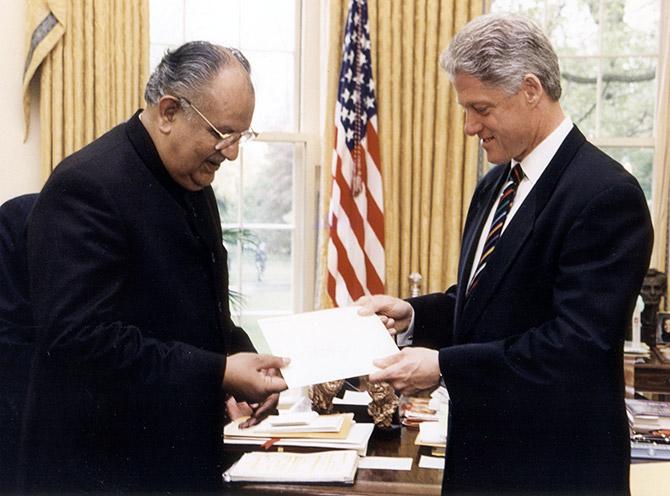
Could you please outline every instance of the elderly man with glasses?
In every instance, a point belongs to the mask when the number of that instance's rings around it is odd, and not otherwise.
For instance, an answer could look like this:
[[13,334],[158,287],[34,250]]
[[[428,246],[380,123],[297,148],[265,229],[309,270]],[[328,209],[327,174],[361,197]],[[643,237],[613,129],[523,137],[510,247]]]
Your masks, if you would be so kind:
[[188,491],[221,489],[223,405],[228,395],[254,405],[250,425],[276,407],[277,393],[287,387],[278,370],[286,363],[282,358],[256,354],[247,334],[232,322],[228,302],[227,254],[223,246],[220,221],[211,184],[222,163],[236,158],[242,143],[256,135],[250,128],[255,102],[248,63],[239,51],[202,42],[191,42],[166,54],[149,79],[145,92],[146,108],[81,150],[66,158],[56,169],[41,192],[29,222],[27,245],[32,304],[38,331],[20,460],[20,484],[26,491]]

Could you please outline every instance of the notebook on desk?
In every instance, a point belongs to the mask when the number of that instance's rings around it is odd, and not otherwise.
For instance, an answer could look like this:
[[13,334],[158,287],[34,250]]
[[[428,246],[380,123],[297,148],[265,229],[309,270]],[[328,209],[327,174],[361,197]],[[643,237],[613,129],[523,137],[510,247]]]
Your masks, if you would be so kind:
[[256,452],[246,453],[222,475],[226,482],[254,482],[331,483],[353,484],[358,465],[358,455],[356,451],[350,450],[338,450],[312,453],[270,452]]

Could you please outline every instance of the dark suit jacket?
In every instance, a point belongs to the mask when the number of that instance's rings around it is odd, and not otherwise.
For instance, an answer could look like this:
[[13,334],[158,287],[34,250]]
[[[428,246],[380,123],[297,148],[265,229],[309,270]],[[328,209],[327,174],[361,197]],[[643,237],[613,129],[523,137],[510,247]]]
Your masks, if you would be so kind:
[[32,350],[34,331],[28,289],[25,237],[26,222],[37,195],[28,194],[9,200],[0,207],[0,494],[15,490],[15,475],[20,427],[27,386]]
[[28,233],[28,258],[34,318],[39,326],[22,453],[22,479],[27,489],[158,490],[192,490],[217,488],[221,482],[222,415],[222,381],[226,352],[253,348],[245,333],[231,322],[229,311],[227,261],[215,199],[210,187],[196,193],[188,193],[171,180],[137,115],[63,161],[48,180],[31,215]]
[[477,185],[464,229],[458,283],[446,292],[409,300],[415,309],[414,344],[439,347],[439,364],[451,398],[450,420],[444,481],[444,490],[504,493],[564,491],[571,494],[627,493],[630,452],[625,410],[622,359],[624,336],[650,257],[653,236],[647,204],[637,181],[621,166],[587,142],[575,126],[505,230],[475,289],[467,299],[464,294],[476,247],[485,220],[510,166],[495,166]]

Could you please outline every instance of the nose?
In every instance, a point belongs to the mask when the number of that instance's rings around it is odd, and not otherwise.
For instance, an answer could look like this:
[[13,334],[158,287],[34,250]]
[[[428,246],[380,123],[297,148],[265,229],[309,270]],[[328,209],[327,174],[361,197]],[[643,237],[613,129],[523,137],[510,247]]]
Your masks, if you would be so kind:
[[464,130],[467,135],[472,136],[477,134],[481,131],[482,127],[481,123],[479,119],[475,114],[476,113],[465,108],[464,115]]
[[235,142],[235,143],[220,150],[220,152],[223,156],[225,160],[234,161],[237,157],[239,153],[239,142]]

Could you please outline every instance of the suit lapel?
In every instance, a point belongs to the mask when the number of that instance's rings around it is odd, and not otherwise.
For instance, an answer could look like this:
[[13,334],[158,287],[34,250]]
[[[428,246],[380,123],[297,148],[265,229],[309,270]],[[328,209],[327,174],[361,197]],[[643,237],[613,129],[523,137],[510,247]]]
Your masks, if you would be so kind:
[[[585,138],[577,128],[574,126],[531,191],[517,211],[499,240],[492,256],[480,277],[478,285],[466,300],[464,293],[469,274],[465,269],[459,275],[459,299],[462,310],[457,319],[458,341],[462,341],[495,293],[503,278],[512,269],[519,251],[531,235],[535,221],[553,193],[563,172],[572,160],[580,146],[585,142]],[[478,225],[477,231],[468,242],[470,252],[464,252],[469,259],[464,266],[471,267],[473,254],[482,226]],[[485,218],[489,213],[491,206],[483,214]],[[494,196],[500,188],[494,189]]]
[[463,240],[461,249],[458,279],[459,282],[457,294],[457,302],[455,314],[456,321],[458,321],[465,297],[464,297],[473,263],[476,250],[481,233],[490,210],[497,199],[499,191],[509,171],[509,165],[499,168],[499,175],[490,182],[488,186],[478,193],[475,201],[476,203],[472,207],[476,213],[471,227],[464,232]]

